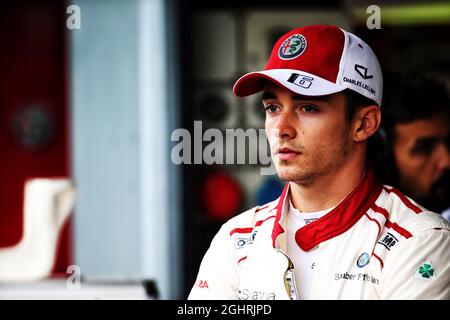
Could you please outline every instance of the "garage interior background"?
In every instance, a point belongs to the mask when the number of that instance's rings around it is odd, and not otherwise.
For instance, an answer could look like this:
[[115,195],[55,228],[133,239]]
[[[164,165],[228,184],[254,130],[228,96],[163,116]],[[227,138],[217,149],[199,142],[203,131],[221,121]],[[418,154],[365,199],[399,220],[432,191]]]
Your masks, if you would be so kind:
[[[213,1],[206,6],[199,1],[127,0],[31,1],[4,1],[0,6],[0,68],[2,72],[0,102],[0,178],[0,260],[6,250],[20,243],[24,230],[24,182],[32,177],[66,177],[73,181],[76,191],[76,200],[72,215],[61,228],[53,266],[48,278],[65,278],[68,265],[78,265],[84,281],[132,281],[153,280],[160,298],[185,298],[194,282],[200,261],[213,236],[225,220],[255,205],[276,198],[282,184],[275,176],[261,176],[258,164],[208,165],[204,164],[176,165],[171,162],[171,151],[176,143],[170,139],[174,129],[185,128],[194,134],[194,121],[202,121],[202,130],[215,127],[223,132],[228,128],[264,128],[264,117],[258,96],[242,99],[232,96],[232,85],[239,76],[247,72],[263,68],[274,41],[283,33],[297,26],[313,24],[335,24],[360,36],[373,48],[379,58],[384,71],[419,71],[443,79],[450,86],[450,44],[447,36],[450,30],[450,7],[448,2],[378,1],[342,1],[292,5],[292,1]],[[381,9],[381,30],[368,30],[366,7],[376,3]],[[81,29],[67,30],[67,7],[73,3],[81,9]],[[245,153],[247,161],[258,147],[247,142],[247,148],[234,152]],[[0,296],[8,298],[4,287],[0,285]],[[0,284],[10,282],[1,278]]]

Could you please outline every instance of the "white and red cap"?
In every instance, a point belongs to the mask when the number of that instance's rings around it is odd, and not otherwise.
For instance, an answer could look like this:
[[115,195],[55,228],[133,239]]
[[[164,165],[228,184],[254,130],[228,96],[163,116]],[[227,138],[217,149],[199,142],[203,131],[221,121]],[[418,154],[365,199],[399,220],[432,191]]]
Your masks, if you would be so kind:
[[240,97],[251,95],[264,89],[265,80],[269,80],[298,94],[309,96],[322,96],[350,89],[372,100],[381,107],[383,82],[381,67],[376,56],[370,47],[363,41],[352,33],[347,32],[336,26],[314,25],[294,29],[282,36],[275,44],[267,64],[264,70],[249,73],[241,77],[235,84],[233,90],[236,95]]

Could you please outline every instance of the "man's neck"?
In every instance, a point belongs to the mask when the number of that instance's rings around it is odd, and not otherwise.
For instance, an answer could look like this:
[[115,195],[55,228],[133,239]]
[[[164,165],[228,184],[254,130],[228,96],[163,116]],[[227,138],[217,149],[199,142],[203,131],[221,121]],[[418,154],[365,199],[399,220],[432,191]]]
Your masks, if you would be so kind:
[[294,182],[290,182],[290,198],[292,203],[295,208],[303,212],[314,212],[323,210],[335,206],[353,190],[361,179],[364,173],[365,167],[365,163],[364,162],[357,166],[346,166],[337,171],[331,173],[317,178],[313,183],[305,186]]

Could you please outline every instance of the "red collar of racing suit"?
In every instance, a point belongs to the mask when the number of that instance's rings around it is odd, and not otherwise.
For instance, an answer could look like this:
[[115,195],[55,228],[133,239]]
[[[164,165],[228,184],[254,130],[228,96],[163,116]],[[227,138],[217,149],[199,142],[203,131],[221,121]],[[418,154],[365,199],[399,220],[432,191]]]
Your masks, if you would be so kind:
[[[302,250],[308,251],[323,242],[344,233],[356,223],[373,204],[379,196],[382,190],[382,186],[376,177],[372,169],[369,167],[361,180],[351,193],[347,195],[345,199],[331,211],[324,216],[299,229],[295,235],[296,242]],[[280,223],[283,212],[283,204],[289,189],[289,182],[285,187],[280,197],[277,208],[277,213],[272,233],[273,247],[276,248],[276,238],[285,231]]]

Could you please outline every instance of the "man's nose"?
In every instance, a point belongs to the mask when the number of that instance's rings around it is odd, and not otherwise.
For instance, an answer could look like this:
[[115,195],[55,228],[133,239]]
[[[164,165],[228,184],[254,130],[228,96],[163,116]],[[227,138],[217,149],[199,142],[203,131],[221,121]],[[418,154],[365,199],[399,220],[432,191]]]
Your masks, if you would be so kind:
[[450,169],[450,153],[449,146],[445,145],[446,144],[442,144],[439,146],[438,159],[438,169],[439,171],[443,171],[449,169]]
[[295,116],[293,115],[289,112],[283,112],[279,117],[276,128],[278,130],[279,138],[281,139],[285,139],[294,138],[296,134],[295,121]]

